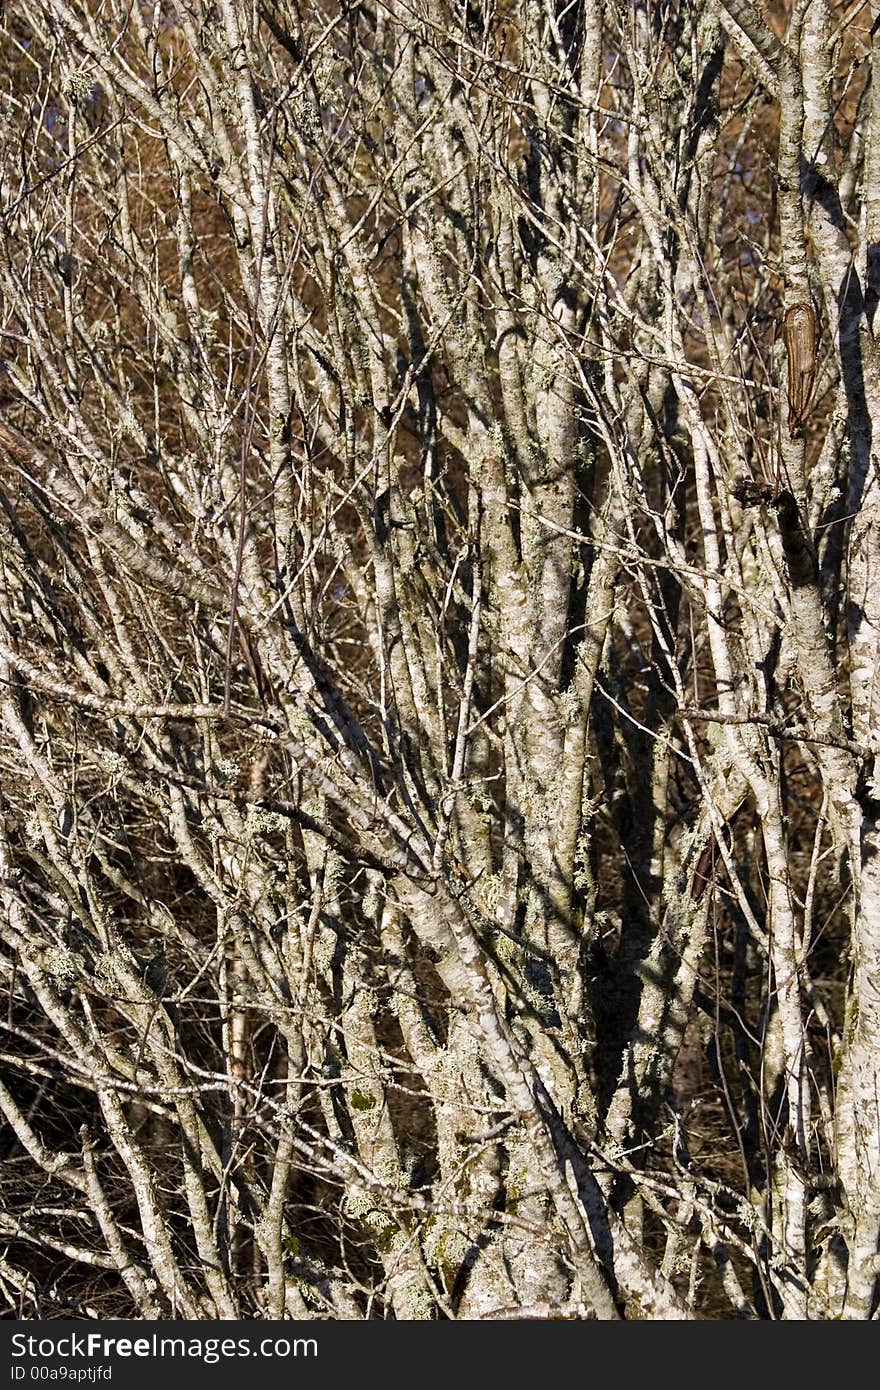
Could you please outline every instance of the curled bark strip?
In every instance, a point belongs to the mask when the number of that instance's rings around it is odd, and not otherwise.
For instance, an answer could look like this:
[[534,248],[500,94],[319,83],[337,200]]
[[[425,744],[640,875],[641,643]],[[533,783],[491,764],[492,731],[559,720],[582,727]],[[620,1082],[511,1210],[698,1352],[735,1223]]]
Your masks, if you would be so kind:
[[[714,879],[717,865],[720,855],[717,839],[713,830],[708,843],[701,853],[695,867],[691,887],[691,898],[696,903],[700,902],[707,888]],[[729,850],[732,838],[729,826],[726,822],[722,829],[722,835],[725,841],[725,845]]]
[[810,406],[815,374],[817,343],[818,336],[816,315],[811,306],[806,304],[795,304],[788,309],[784,317],[783,330],[788,366],[788,378],[789,434],[792,439],[799,438]]

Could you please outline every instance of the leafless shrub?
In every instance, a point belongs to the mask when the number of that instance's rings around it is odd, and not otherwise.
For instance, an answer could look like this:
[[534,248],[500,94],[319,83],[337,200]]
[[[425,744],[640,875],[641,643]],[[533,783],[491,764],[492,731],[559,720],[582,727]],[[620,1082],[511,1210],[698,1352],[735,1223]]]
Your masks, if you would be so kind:
[[375,0],[20,2],[2,19],[0,131],[0,876],[3,902],[0,1287],[22,1316],[398,1318],[858,1318],[875,1311],[880,1213],[880,869],[877,774],[880,497],[872,449],[880,405],[873,319],[880,290],[880,112],[867,10],[816,0],[761,17],[746,0],[626,4],[619,0]]

